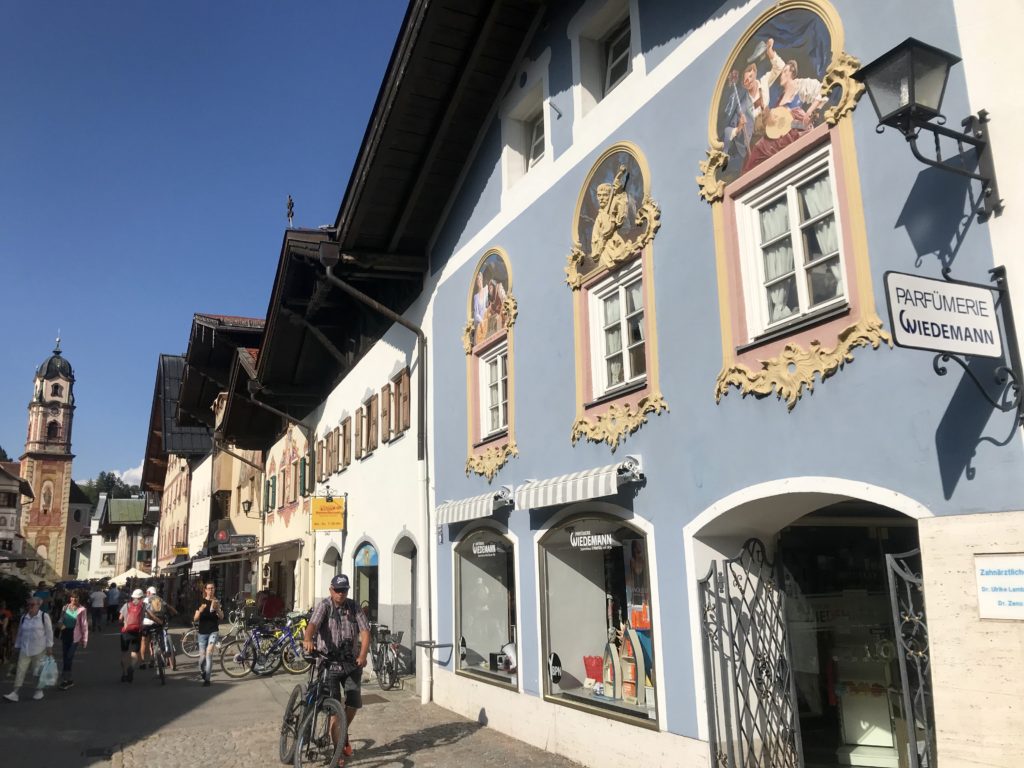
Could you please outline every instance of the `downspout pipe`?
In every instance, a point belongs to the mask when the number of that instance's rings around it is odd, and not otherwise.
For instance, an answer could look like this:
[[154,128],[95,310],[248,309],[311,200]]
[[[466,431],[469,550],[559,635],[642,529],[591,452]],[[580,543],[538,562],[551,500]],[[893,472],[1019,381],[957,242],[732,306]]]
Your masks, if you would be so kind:
[[426,647],[428,660],[426,668],[425,693],[421,698],[425,704],[433,700],[433,657],[432,574],[429,482],[430,478],[427,445],[427,342],[426,335],[422,328],[336,276],[333,269],[340,259],[340,248],[337,242],[322,242],[320,246],[320,261],[325,269],[326,280],[349,296],[391,321],[411,331],[417,338],[417,458],[421,465],[422,501],[425,527],[423,545],[426,555],[426,595],[428,638],[421,647]]

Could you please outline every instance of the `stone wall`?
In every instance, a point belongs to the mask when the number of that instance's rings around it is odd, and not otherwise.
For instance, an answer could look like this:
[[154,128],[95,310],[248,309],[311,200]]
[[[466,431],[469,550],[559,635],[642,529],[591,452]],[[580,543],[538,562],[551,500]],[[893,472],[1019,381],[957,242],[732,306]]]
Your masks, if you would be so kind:
[[989,553],[1024,553],[1024,511],[931,518],[920,521],[927,621],[929,630],[938,750],[938,764],[966,768],[977,766],[1008,768],[1020,765],[1021,738],[1024,733],[1024,622],[979,619],[977,588],[974,572],[974,555]]

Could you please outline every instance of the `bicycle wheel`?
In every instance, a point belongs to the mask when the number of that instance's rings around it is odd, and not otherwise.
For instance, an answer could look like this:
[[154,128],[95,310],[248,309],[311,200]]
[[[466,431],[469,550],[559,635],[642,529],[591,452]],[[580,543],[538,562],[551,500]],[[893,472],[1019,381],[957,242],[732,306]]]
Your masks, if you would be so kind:
[[303,698],[304,690],[302,685],[296,685],[292,690],[284,711],[279,740],[279,757],[282,764],[290,764],[294,761],[296,742],[299,725],[302,719],[304,702]]
[[373,658],[374,670],[378,684],[381,689],[385,689],[385,667],[384,654],[379,652],[373,654]]
[[182,653],[191,658],[198,658],[199,654],[198,633],[198,629],[192,628],[182,635],[180,642]]
[[286,671],[292,674],[302,674],[308,671],[311,664],[304,656],[300,648],[288,643],[283,648],[280,655],[281,661]]
[[165,685],[164,658],[163,650],[157,647],[156,643],[154,643],[153,652],[154,661],[156,665],[159,679],[161,685]]
[[382,690],[389,690],[394,687],[397,681],[397,672],[394,659],[386,655],[383,665],[383,669],[380,682]]
[[[336,699],[326,698],[316,707],[307,713],[300,726],[296,741],[293,765],[297,768],[308,766],[337,766],[347,738],[347,721],[341,704]],[[339,737],[336,744],[332,742],[330,722],[332,716],[337,718],[339,725]]]
[[275,646],[276,640],[272,637],[264,636],[260,638],[256,651],[255,662],[253,668],[253,673],[258,676],[268,676],[273,674],[282,665],[282,658],[280,652],[275,650]]
[[255,665],[256,661],[256,649],[254,644],[237,640],[234,640],[222,645],[220,660],[222,669],[227,676],[234,678],[240,678],[250,673]]

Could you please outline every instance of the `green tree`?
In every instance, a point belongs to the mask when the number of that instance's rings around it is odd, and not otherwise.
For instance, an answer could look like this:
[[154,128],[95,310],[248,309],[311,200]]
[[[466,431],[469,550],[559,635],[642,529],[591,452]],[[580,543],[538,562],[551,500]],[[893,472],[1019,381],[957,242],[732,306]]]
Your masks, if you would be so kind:
[[140,487],[133,485],[129,486],[114,472],[101,471],[96,478],[79,484],[80,487],[93,504],[97,504],[100,493],[106,493],[108,498],[112,499],[123,498],[129,498],[134,495],[141,494]]
[[2,446],[0,446],[0,461],[8,462],[12,461],[11,457],[9,456]]

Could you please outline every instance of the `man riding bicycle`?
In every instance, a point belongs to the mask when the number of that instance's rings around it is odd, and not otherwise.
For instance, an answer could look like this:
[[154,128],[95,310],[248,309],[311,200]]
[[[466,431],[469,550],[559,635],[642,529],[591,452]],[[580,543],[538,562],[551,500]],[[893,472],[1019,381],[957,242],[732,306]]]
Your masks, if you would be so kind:
[[[330,583],[329,596],[320,602],[314,609],[305,630],[303,646],[307,654],[315,648],[322,653],[354,657],[351,665],[344,665],[340,676],[332,676],[332,697],[344,702],[349,729],[358,709],[362,707],[361,692],[361,682],[362,670],[366,663],[370,640],[369,624],[355,602],[348,598],[349,578],[345,575],[335,575]],[[331,728],[332,739],[337,743],[340,727],[332,717]],[[354,753],[347,737],[343,752],[346,758]],[[354,653],[354,643],[357,637],[360,645],[358,653]],[[344,690],[344,700],[340,694]]]

